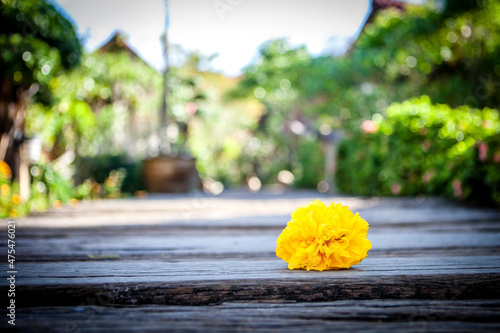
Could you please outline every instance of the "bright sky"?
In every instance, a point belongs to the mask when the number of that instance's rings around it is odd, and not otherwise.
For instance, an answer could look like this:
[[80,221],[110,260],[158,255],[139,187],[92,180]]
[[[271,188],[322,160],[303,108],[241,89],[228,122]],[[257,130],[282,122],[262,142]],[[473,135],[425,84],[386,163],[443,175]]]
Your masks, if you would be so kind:
[[[343,45],[356,34],[368,11],[370,0],[195,0],[169,0],[170,21],[168,35],[170,43],[176,43],[189,50],[198,50],[207,55],[218,53],[218,57],[213,60],[212,67],[229,75],[239,75],[243,67],[247,65],[255,54],[259,45],[270,38],[281,37],[289,37],[293,44],[305,44],[313,54],[330,51],[337,45]],[[165,11],[164,0],[55,0],[72,17],[81,36],[87,36],[85,47],[87,51],[93,51],[107,40],[115,30],[123,31],[129,36],[128,43],[149,63],[160,70],[164,65],[160,38],[165,22]]]

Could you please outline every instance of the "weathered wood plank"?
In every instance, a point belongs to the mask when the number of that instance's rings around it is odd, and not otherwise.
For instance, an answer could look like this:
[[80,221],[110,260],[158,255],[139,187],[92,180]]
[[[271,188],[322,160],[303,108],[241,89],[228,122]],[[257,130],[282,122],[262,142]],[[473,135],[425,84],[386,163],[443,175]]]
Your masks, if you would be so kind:
[[[16,224],[16,304],[18,308],[18,330],[25,332],[92,332],[207,331],[318,331],[347,330],[400,332],[499,331],[500,267],[500,211],[466,206],[440,199],[387,199],[321,196],[316,193],[290,193],[282,198],[265,194],[254,195],[229,193],[217,198],[194,196],[162,196],[151,200],[99,201],[19,220]],[[286,264],[274,255],[275,242],[293,210],[319,196],[326,202],[333,200],[347,204],[371,223],[369,237],[373,246],[367,259],[350,270],[321,272],[289,271]],[[5,294],[7,282],[0,280],[0,293]],[[0,251],[7,249],[2,239]]]
[[395,276],[380,278],[367,278],[363,280],[346,281],[316,280],[255,280],[228,280],[221,282],[172,283],[144,282],[139,284],[119,283],[84,284],[77,280],[75,284],[57,285],[34,285],[18,287],[16,304],[20,307],[71,305],[72,306],[96,302],[100,305],[146,305],[150,304],[167,305],[204,305],[238,301],[260,301],[281,302],[285,301],[306,302],[323,302],[339,300],[400,299],[420,299],[437,300],[496,299],[500,298],[498,283],[500,274],[464,275],[457,276],[451,275],[431,276]]
[[[20,285],[40,285],[86,283],[84,284],[122,282],[132,283],[147,282],[161,282],[168,283],[192,281],[212,281],[260,279],[279,279],[321,281],[331,279],[362,280],[369,277],[379,277],[425,275],[433,275],[488,274],[500,274],[500,256],[480,256],[476,257],[388,258],[367,258],[361,263],[348,270],[339,270],[319,272],[315,271],[288,270],[285,262],[278,258],[270,260],[213,260],[168,262],[162,261],[109,261],[49,263],[18,263],[17,268]],[[7,281],[0,281],[0,285],[7,285]]]
[[[373,225],[380,225],[472,221],[500,220],[500,214],[498,210],[475,207],[469,207],[453,202],[436,198],[425,199],[383,198],[332,197],[312,192],[304,192],[301,196],[285,195],[256,195],[244,194],[240,196],[229,193],[220,197],[192,196],[162,196],[157,200],[105,200],[85,203],[75,208],[67,207],[61,210],[33,216],[19,221],[19,226],[25,228],[39,227],[50,228],[102,226],[111,225],[150,225],[163,224],[180,227],[187,226],[209,227],[214,226],[240,226],[281,227],[288,221],[291,212],[317,198],[327,203],[333,201],[345,204],[362,216]],[[111,214],[115,218],[108,218]]]
[[21,306],[62,305],[74,305],[97,295],[108,304],[170,304],[195,305],[216,303],[226,301],[265,300],[276,301],[290,300],[306,302],[313,301],[328,301],[340,299],[445,299],[500,298],[500,257],[410,258],[372,259],[349,270],[319,272],[289,271],[284,263],[277,260],[184,262],[96,262],[20,264],[18,268],[18,295]]
[[[207,259],[240,258],[255,258],[260,256],[265,259],[274,258],[275,241],[282,229],[234,229],[218,228],[196,229],[183,229],[156,226],[145,228],[129,228],[122,230],[115,228],[106,228],[68,229],[50,232],[45,229],[36,229],[20,230],[17,234],[17,261],[22,262],[31,261],[82,260],[150,258],[176,260],[202,257]],[[444,229],[426,228],[417,228],[395,227],[388,228],[377,226],[371,228],[368,235],[374,248],[369,255],[401,256],[404,252],[409,256],[426,254],[431,256],[434,250],[444,256],[450,253],[461,255],[472,255],[497,254],[500,250],[500,223],[496,222],[478,224],[479,230],[474,229],[475,223],[463,223],[460,229],[448,227]],[[0,250],[5,249],[5,241]]]
[[[177,262],[181,261],[188,262],[204,260],[230,261],[263,260],[271,260],[277,258],[274,252],[258,252],[248,253],[235,251],[220,253],[199,253],[195,255],[187,255],[181,251],[165,249],[150,249],[146,250],[136,249],[116,249],[112,251],[95,250],[91,251],[83,251],[80,249],[71,249],[67,251],[58,251],[53,249],[49,249],[45,251],[19,252],[19,263],[30,262],[58,262],[91,261],[130,261],[134,260],[149,261]],[[451,257],[500,256],[500,247],[474,247],[472,248],[450,248],[402,249],[372,249],[369,253],[369,258],[405,258],[409,257],[413,258],[432,257]]]
[[169,331],[203,332],[208,331],[226,332],[243,331],[299,332],[310,331],[319,332],[352,331],[377,332],[442,332],[446,331],[467,332],[498,332],[500,325],[500,302],[484,300],[458,301],[385,300],[381,301],[341,301],[324,303],[276,304],[236,303],[226,303],[216,306],[151,306],[129,307],[106,307],[90,304],[73,307],[48,307],[23,309],[19,314],[16,327],[24,332],[146,332]]

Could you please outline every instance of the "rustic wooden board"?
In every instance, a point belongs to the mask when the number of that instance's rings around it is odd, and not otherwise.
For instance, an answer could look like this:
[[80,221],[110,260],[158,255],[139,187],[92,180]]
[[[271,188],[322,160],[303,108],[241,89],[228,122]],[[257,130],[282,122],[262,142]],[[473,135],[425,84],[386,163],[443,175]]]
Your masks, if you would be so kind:
[[80,305],[95,302],[100,305],[146,305],[150,304],[167,305],[202,305],[217,304],[222,302],[251,301],[281,302],[285,301],[306,302],[320,302],[340,300],[407,299],[451,300],[462,299],[500,299],[500,292],[498,286],[500,274],[427,275],[370,277],[352,280],[340,279],[295,279],[291,280],[273,279],[194,281],[178,283],[172,282],[168,283],[147,281],[137,282],[109,282],[110,279],[103,279],[100,284],[87,284],[81,279],[75,279],[74,284],[24,285],[17,287],[17,306],[22,307],[68,305]]
[[[208,227],[193,223],[182,227],[169,225],[78,228],[32,228],[20,221],[18,225],[17,262],[65,261],[76,260],[100,261],[107,260],[153,259],[176,261],[216,260],[231,259],[274,259],[275,240],[286,223],[282,221],[280,227],[251,225],[247,227],[239,226],[240,220],[232,227],[217,225]],[[402,257],[455,255],[459,256],[496,255],[500,249],[500,225],[497,221],[489,222],[474,222],[446,223],[439,221],[435,223],[407,223],[394,225],[372,224],[369,235],[373,245],[369,258],[385,255]],[[405,205],[391,199],[386,199],[393,206],[413,209],[421,204],[410,200]],[[132,201],[125,205],[129,210],[135,207],[140,211],[148,201]],[[100,213],[109,220],[115,219],[118,213],[104,210]],[[234,211],[242,210],[242,207],[234,207],[226,214],[229,221]],[[437,205],[434,201],[428,207],[450,207],[450,204]],[[73,221],[70,214],[65,220],[66,225],[72,225]],[[124,206],[122,201],[112,201],[109,205]],[[63,212],[56,211],[46,215],[56,214],[64,217]],[[88,216],[85,211],[78,209],[79,215]],[[379,206],[374,206],[373,214],[379,212]],[[487,218],[492,211],[488,210],[483,217]],[[155,202],[155,206],[162,206],[161,201]],[[247,207],[246,203],[242,201],[239,206]],[[283,204],[282,200],[273,200]],[[166,202],[165,206],[169,206],[170,202]],[[250,202],[261,202],[256,200]]]
[[247,260],[243,261],[215,260],[186,262],[134,261],[48,263],[40,264],[21,264],[18,268],[18,296],[21,306],[63,305],[76,305],[96,295],[106,304],[165,304],[196,305],[218,303],[224,301],[272,300],[277,301],[289,300],[300,301],[328,301],[340,299],[412,299],[445,299],[450,296],[459,299],[488,298],[500,298],[500,257],[493,256],[481,257],[417,258],[384,258],[367,260],[353,269],[323,272],[291,271],[286,268],[286,264],[278,260]]
[[[18,240],[17,247],[17,262],[102,260],[149,260],[153,259],[190,261],[198,259],[275,259],[274,251],[277,238],[285,224],[278,227],[234,227],[218,226],[204,227],[191,224],[183,227],[167,225],[143,226],[106,226],[87,228],[41,228],[21,227],[17,229]],[[500,253],[500,225],[497,221],[479,222],[418,223],[399,225],[371,225],[368,236],[374,248],[370,251],[370,257],[391,256],[448,256],[495,255]]]
[[[341,330],[379,331],[496,332],[500,330],[500,214],[498,210],[472,207],[436,198],[405,199],[340,197],[330,197],[311,192],[292,192],[279,196],[263,193],[256,195],[229,192],[220,197],[193,195],[156,196],[145,200],[117,200],[89,202],[16,221],[16,302],[18,309],[17,330],[23,332],[144,332],[172,330],[177,331],[324,331]],[[274,255],[276,240],[293,210],[319,196],[325,202],[343,202],[362,215],[371,224],[368,236],[374,246],[366,260],[349,270],[320,272],[288,271],[286,263]],[[0,294],[6,294],[7,282],[0,279]],[[7,252],[4,238],[0,244],[0,251]]]
[[[432,275],[491,274],[500,274],[500,256],[468,256],[470,257],[394,258],[369,258],[348,270],[322,271],[288,270],[286,263],[280,259],[262,260],[207,260],[166,262],[162,261],[96,261],[53,263],[23,263],[17,265],[18,276],[20,285],[55,285],[81,283],[90,284],[121,282],[127,283],[154,282],[172,283],[194,281],[211,281],[269,279],[324,281],[325,280],[363,280],[370,277],[413,276]],[[7,285],[7,281],[0,281],[1,285]]]
[[290,213],[298,207],[318,198],[327,204],[333,201],[348,205],[352,210],[357,212],[372,225],[379,225],[473,221],[500,220],[500,212],[494,209],[479,207],[468,207],[461,204],[436,198],[419,199],[403,198],[363,198],[343,196],[332,197],[313,192],[287,193],[279,195],[253,194],[232,194],[230,190],[225,196],[215,197],[200,195],[169,195],[159,196],[155,199],[109,200],[101,200],[84,203],[76,207],[69,207],[19,220],[20,227],[33,227],[58,228],[115,225],[123,226],[163,224],[182,227],[188,226],[211,227],[217,226],[234,227],[282,227],[289,219]]
[[376,301],[342,301],[323,303],[290,303],[286,304],[226,303],[216,306],[158,306],[106,307],[91,305],[72,307],[46,307],[25,309],[19,314],[17,328],[24,332],[141,332],[176,331],[195,332],[208,331],[231,332],[334,332],[338,331],[391,332],[498,332],[500,328],[499,302],[486,300],[460,301],[390,300]]

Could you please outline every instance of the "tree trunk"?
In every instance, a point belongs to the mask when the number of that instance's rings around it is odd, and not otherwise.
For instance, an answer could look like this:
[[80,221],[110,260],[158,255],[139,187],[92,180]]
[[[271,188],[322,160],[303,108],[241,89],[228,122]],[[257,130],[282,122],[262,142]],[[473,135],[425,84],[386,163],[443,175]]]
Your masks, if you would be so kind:
[[29,171],[29,158],[26,145],[24,143],[26,138],[24,134],[25,113],[27,101],[38,89],[38,85],[34,84],[29,87],[22,85],[15,85],[10,79],[3,77],[0,83],[0,160],[4,160],[8,164],[12,171],[12,178],[19,180],[20,184],[21,198],[26,201],[29,197],[30,180]]
[[0,84],[0,159],[5,161],[11,167],[14,179],[19,175],[19,150],[20,146],[24,140],[24,121],[26,102],[31,90],[23,86],[16,86],[9,79],[3,78]]
[[170,153],[170,147],[167,134],[168,118],[167,112],[168,108],[167,98],[169,94],[168,80],[168,73],[169,69],[168,62],[168,47],[167,30],[165,29],[163,36],[163,50],[165,62],[165,67],[163,75],[163,89],[162,104],[160,110],[160,126],[159,130],[160,146],[160,154]]

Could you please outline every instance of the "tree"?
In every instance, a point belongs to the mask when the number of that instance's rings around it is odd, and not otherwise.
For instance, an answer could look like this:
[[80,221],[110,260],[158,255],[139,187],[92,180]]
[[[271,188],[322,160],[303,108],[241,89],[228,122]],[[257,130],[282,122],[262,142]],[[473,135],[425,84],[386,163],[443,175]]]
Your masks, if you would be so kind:
[[135,142],[140,139],[147,140],[153,125],[152,112],[159,103],[161,79],[160,75],[140,59],[131,56],[124,52],[97,52],[82,57],[82,65],[67,73],[52,79],[50,84],[53,93],[54,104],[47,106],[37,102],[28,107],[27,120],[27,130],[31,133],[42,133],[47,160],[54,160],[69,150],[75,152],[77,156],[89,156],[99,154],[126,152],[131,158],[140,153],[135,148]]
[[[499,144],[498,108],[500,104],[499,84],[500,70],[500,3],[496,1],[472,1],[448,0],[438,7],[431,3],[424,6],[407,6],[404,11],[394,10],[381,11],[366,26],[349,56],[338,60],[320,59],[323,64],[330,64],[330,69],[343,63],[342,71],[329,72],[334,87],[342,87],[342,96],[329,96],[325,102],[334,108],[345,108],[358,117],[347,123],[346,139],[340,148],[339,188],[360,195],[447,195],[462,199],[474,199],[482,203],[499,202],[498,178]],[[370,123],[369,117],[373,120],[371,127],[360,128],[360,124]]]
[[243,158],[251,161],[252,168],[246,172],[255,174],[265,182],[274,182],[279,172],[283,170],[291,170],[299,180],[299,185],[315,186],[322,176],[321,172],[310,173],[309,166],[317,171],[323,168],[322,154],[320,150],[319,142],[315,142],[316,134],[311,118],[315,118],[316,114],[308,113],[309,109],[304,105],[299,104],[299,96],[303,87],[304,74],[303,70],[311,61],[310,55],[304,46],[294,46],[285,38],[268,41],[262,44],[259,49],[258,55],[252,63],[245,68],[243,76],[237,87],[228,93],[228,98],[235,99],[257,100],[261,103],[262,111],[258,122],[252,129],[252,140]]
[[311,101],[321,96],[322,103],[315,105],[316,110],[330,110],[331,116],[344,120],[342,127],[358,127],[362,120],[370,117],[375,113],[383,114],[390,103],[399,102],[415,96],[428,95],[435,103],[446,103],[453,107],[461,105],[469,105],[476,108],[489,107],[499,107],[500,101],[498,80],[500,70],[500,2],[492,0],[478,1],[447,0],[442,7],[435,6],[433,2],[422,5],[406,5],[404,11],[391,8],[378,12],[364,28],[350,54],[340,58],[320,57],[310,62],[304,81],[306,85],[300,90],[302,99]]
[[[0,6],[0,153],[0,160],[5,160],[12,168],[14,177],[19,175],[22,157],[20,153],[21,144],[25,140],[24,131],[24,118],[27,101],[32,97],[45,104],[51,104],[52,98],[49,83],[52,78],[65,70],[72,68],[78,64],[82,53],[82,48],[72,23],[51,4],[41,0],[3,0]],[[21,195],[26,199],[26,193]]]
[[149,145],[151,134],[156,133],[155,128],[158,121],[156,110],[160,104],[161,90],[161,75],[146,63],[127,45],[125,36],[117,33],[100,48],[92,53],[82,56],[81,64],[72,70],[50,79],[49,85],[53,94],[53,102],[50,106],[42,103],[31,103],[27,110],[26,121],[27,134],[38,134],[43,141],[44,161],[53,164],[76,184],[92,179],[103,183],[113,169],[125,175],[122,191],[132,192],[141,189],[140,166],[138,161],[146,156],[149,148],[157,149],[156,145]]
[[[448,0],[443,2],[428,2],[422,5],[398,4],[396,8],[381,10],[371,16],[349,54],[339,57],[323,56],[311,58],[294,56],[294,52],[302,52],[300,48],[292,49],[283,41],[271,41],[263,44],[256,61],[246,68],[241,81],[231,96],[239,98],[258,98],[264,109],[258,128],[253,133],[265,137],[276,149],[272,154],[273,164],[265,164],[266,156],[257,158],[257,164],[267,170],[278,164],[282,164],[280,154],[293,155],[290,143],[292,136],[283,135],[281,127],[299,110],[313,130],[327,133],[334,129],[342,130],[347,138],[359,130],[362,122],[375,116],[377,120],[384,116],[389,105],[417,96],[428,95],[434,103],[445,103],[454,108],[466,104],[474,108],[495,107],[500,105],[499,81],[500,67],[500,1]],[[280,101],[280,81],[286,79],[291,83],[286,98]],[[311,165],[310,161],[306,159],[305,165]]]

